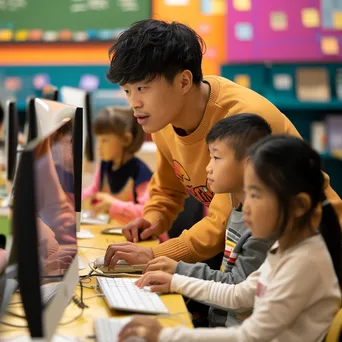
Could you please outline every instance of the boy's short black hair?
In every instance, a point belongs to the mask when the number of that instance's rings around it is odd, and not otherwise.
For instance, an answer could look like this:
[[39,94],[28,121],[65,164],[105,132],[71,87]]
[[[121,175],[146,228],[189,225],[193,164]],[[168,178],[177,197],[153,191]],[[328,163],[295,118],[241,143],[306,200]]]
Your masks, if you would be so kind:
[[109,55],[111,59],[110,67],[106,77],[113,83],[118,83],[121,85],[128,83],[134,83],[146,80],[151,81],[158,76],[163,76],[171,84],[177,73],[188,70],[193,74],[193,83],[198,84],[202,81],[203,77],[201,66],[202,61],[203,49],[205,45],[202,39],[196,32],[186,25],[176,22],[168,23],[164,21],[150,19],[138,21],[120,35],[109,51]]
[[272,133],[271,127],[260,115],[244,113],[242,114],[237,114],[229,116],[216,123],[209,132],[206,138],[207,145],[215,141],[219,141],[226,140],[230,147],[234,150],[236,159],[241,160],[243,159],[249,147],[262,138]]

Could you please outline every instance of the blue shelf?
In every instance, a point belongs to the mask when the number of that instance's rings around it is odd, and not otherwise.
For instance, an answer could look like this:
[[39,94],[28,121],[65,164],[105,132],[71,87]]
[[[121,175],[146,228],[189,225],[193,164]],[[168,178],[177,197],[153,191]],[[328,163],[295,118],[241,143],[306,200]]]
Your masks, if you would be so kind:
[[342,161],[342,159],[339,158],[334,156],[330,153],[326,152],[328,153],[320,153],[320,157],[323,159],[328,160],[335,160]]
[[303,102],[296,99],[297,98],[290,97],[274,96],[265,94],[264,96],[270,101],[278,108],[283,111],[290,111],[301,110],[310,111],[308,110],[315,111],[338,111],[338,110],[342,111],[342,101],[334,99],[328,102]]

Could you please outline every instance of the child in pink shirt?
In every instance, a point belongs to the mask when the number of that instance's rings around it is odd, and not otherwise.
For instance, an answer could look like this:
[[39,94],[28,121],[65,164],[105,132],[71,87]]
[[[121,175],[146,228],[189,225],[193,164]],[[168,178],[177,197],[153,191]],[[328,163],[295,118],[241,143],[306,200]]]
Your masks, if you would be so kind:
[[144,140],[144,133],[141,127],[137,122],[133,115],[133,111],[127,107],[107,107],[99,112],[93,124],[93,130],[97,140],[97,148],[101,161],[100,165],[97,168],[93,179],[93,183],[87,188],[83,190],[82,199],[92,198],[92,210],[95,214],[99,213],[108,212],[111,218],[118,220],[125,223],[142,216],[143,208],[145,203],[148,199],[148,186],[152,173],[146,165],[139,159],[135,157],[135,153],[141,148]]

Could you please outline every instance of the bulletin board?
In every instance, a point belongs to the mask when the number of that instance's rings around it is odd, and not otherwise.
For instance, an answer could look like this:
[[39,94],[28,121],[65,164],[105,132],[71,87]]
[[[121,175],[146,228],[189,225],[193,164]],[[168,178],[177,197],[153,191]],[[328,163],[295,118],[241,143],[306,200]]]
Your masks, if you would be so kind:
[[0,43],[15,42],[13,43],[39,41],[45,43],[58,41],[70,41],[72,42],[93,40],[113,40],[122,30],[127,29],[130,25],[139,20],[150,18],[151,14],[151,0],[57,0],[53,1],[49,0],[0,0]]
[[342,60],[342,0],[264,0],[227,0],[228,11],[226,17],[226,24],[225,28],[227,40],[225,55],[227,61],[233,62],[256,61],[327,61]]
[[224,46],[225,38],[224,26],[226,14],[226,0],[153,0],[152,15],[154,19],[170,21],[178,21],[192,27],[204,40],[206,44],[206,52],[203,58],[202,70],[205,75],[212,74],[220,74],[220,65],[224,62],[225,52]]

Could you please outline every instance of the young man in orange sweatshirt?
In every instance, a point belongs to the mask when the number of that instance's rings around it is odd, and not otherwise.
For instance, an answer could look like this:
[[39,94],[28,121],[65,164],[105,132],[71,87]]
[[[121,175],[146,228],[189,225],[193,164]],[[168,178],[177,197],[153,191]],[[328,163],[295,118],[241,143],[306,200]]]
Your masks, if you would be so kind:
[[[150,199],[145,206],[143,218],[138,218],[124,228],[123,233],[129,241],[137,242],[139,237],[143,239],[166,232],[178,214],[182,211],[184,200],[189,193],[209,208],[208,215],[190,229],[185,231],[177,238],[171,239],[153,248],[145,248],[130,242],[109,245],[105,257],[105,265],[113,267],[120,258],[132,264],[143,264],[158,256],[167,256],[177,261],[194,262],[206,260],[216,255],[224,250],[226,223],[232,208],[227,194],[218,194],[214,196],[207,182],[206,166],[210,160],[205,138],[212,126],[220,120],[232,114],[253,113],[262,116],[270,125],[274,134],[284,133],[299,136],[298,132],[288,118],[283,114],[269,101],[255,92],[219,76],[211,76],[203,77],[201,67],[204,42],[191,28],[179,23],[171,23],[150,19],[138,22],[122,33],[110,50],[111,62],[107,77],[113,83],[119,83],[126,94],[128,102],[134,111],[134,115],[147,133],[152,133],[152,137],[157,146],[157,167],[150,184]],[[329,177],[325,174],[326,184],[325,189],[327,197],[333,205],[342,224],[342,201],[329,185]]]

